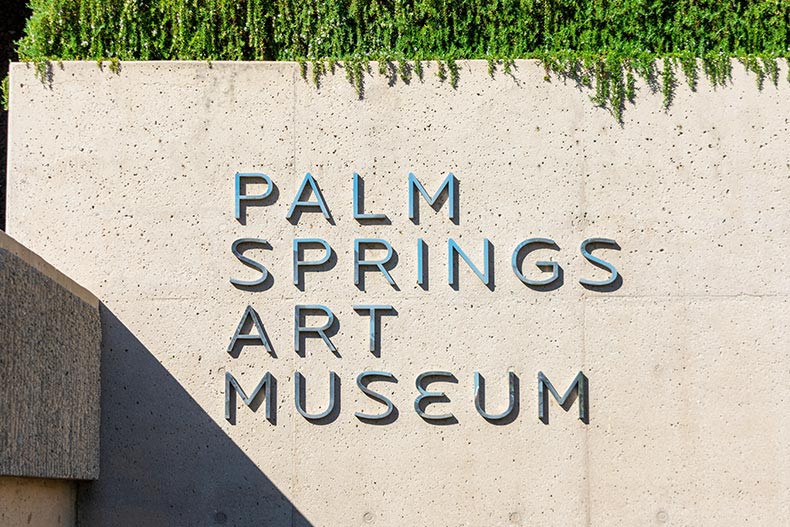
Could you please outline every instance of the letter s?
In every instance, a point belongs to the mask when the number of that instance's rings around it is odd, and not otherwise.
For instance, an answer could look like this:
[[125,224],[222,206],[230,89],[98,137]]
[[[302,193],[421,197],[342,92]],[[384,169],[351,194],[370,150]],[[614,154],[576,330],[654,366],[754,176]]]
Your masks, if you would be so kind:
[[233,255],[246,266],[257,270],[261,272],[261,276],[255,280],[249,281],[244,281],[231,278],[230,281],[234,286],[241,287],[253,287],[263,284],[269,276],[269,272],[264,265],[250,258],[243,255],[239,249],[239,245],[257,245],[257,248],[271,249],[271,245],[266,240],[255,238],[242,238],[234,241],[231,247]]
[[600,245],[607,245],[614,249],[620,250],[620,247],[615,240],[603,238],[590,238],[583,241],[580,248],[581,252],[585,259],[597,266],[607,270],[612,274],[608,279],[601,281],[595,281],[582,278],[578,281],[585,286],[601,287],[613,284],[618,278],[618,272],[613,265],[603,260],[592,255],[586,247],[591,244]]

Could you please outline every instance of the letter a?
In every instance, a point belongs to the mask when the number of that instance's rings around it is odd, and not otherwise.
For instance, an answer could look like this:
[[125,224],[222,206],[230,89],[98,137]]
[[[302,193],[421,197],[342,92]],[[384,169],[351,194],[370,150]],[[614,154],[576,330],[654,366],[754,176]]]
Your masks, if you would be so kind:
[[[261,343],[270,354],[274,355],[274,350],[263,327],[263,325],[257,312],[249,305],[248,305],[234,334],[228,348],[228,353],[232,353],[238,341],[242,341],[242,345],[249,343]],[[247,324],[250,319],[252,322],[252,327],[257,333],[242,334],[243,329]]]

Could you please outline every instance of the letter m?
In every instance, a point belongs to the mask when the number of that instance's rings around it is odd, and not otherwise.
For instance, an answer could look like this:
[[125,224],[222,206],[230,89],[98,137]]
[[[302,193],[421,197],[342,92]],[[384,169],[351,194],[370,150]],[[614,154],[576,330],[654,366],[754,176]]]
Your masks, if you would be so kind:
[[577,393],[579,412],[579,419],[586,423],[589,421],[588,380],[586,376],[580,371],[561,398],[559,394],[547,377],[541,372],[538,373],[538,407],[539,418],[544,424],[548,424],[549,420],[548,406],[549,402],[547,391],[551,394],[564,410],[568,411],[573,401],[570,397],[575,389]]
[[246,405],[254,410],[253,404],[259,394],[263,390],[266,403],[265,412],[266,419],[272,422],[273,418],[274,407],[276,403],[273,398],[274,386],[275,381],[270,372],[267,372],[259,383],[248,397],[233,375],[226,371],[225,378],[225,418],[234,425],[235,402],[234,397],[237,393]]
[[454,175],[450,172],[446,178],[433,196],[431,197],[419,180],[415,177],[413,173],[410,173],[408,178],[409,196],[409,218],[415,223],[417,223],[416,214],[418,198],[418,191],[429,205],[436,208],[440,196],[446,191],[448,204],[448,216],[454,223],[458,223],[458,185]]

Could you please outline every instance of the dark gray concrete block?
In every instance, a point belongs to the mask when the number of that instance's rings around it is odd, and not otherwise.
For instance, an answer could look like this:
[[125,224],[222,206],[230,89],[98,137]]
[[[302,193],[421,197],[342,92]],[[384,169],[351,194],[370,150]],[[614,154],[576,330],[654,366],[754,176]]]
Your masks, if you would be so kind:
[[96,298],[0,231],[0,475],[29,476],[46,478],[97,479],[99,472],[100,357],[101,331],[98,302]]

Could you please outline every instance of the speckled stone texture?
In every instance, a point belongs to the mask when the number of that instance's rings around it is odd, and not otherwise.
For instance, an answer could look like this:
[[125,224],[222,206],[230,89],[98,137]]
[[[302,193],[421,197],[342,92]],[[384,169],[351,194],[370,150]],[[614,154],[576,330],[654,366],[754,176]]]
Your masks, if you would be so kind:
[[0,477],[0,525],[7,527],[74,527],[76,520],[76,493],[77,485],[74,481],[58,479],[48,479],[13,477]]
[[[88,62],[54,65],[51,88],[36,80],[32,65],[12,66],[8,231],[98,295],[103,303],[101,479],[80,489],[80,525],[462,526],[549,525],[637,526],[656,525],[772,525],[785,519],[790,496],[790,394],[790,302],[790,89],[785,81],[759,89],[737,62],[730,85],[714,89],[702,79],[695,94],[681,83],[671,109],[662,109],[662,96],[639,84],[638,105],[628,104],[622,126],[571,81],[546,80],[540,64],[517,61],[514,75],[487,76],[485,62],[461,62],[458,89],[438,81],[434,64],[409,84],[370,74],[361,101],[340,68],[317,88],[289,63],[123,63],[119,75]],[[589,377],[590,424],[551,402],[549,424],[538,420],[537,373],[542,370],[562,392],[581,369]],[[553,238],[560,249],[530,252],[524,270],[540,279],[534,260],[553,259],[563,267],[562,287],[536,291],[522,284],[510,270],[511,252],[521,240],[537,236]],[[293,305],[326,303],[337,315],[336,354],[311,338],[302,357],[293,348]],[[418,224],[408,219],[407,176],[412,171],[432,193],[451,170],[461,184],[458,224],[421,202]],[[224,419],[224,380],[229,370],[249,393],[268,370],[278,379],[275,424],[237,399],[235,421]],[[353,240],[385,237],[398,253],[393,286],[371,271],[359,289],[353,282]],[[424,421],[413,411],[416,375],[427,370],[450,370],[459,382],[433,384],[451,400],[430,410],[453,413],[458,423],[439,426]],[[357,374],[368,369],[392,372],[399,382],[371,386],[395,402],[398,418],[386,425],[365,424],[353,415],[382,409],[354,386]],[[292,283],[292,240],[298,237],[322,237],[336,253],[322,272],[307,272],[301,288]],[[266,172],[278,187],[266,203],[246,208],[242,223],[234,218],[233,177],[236,172]],[[461,262],[458,291],[447,284],[448,237],[481,266],[483,237],[492,240],[495,284],[489,289]],[[608,276],[579,255],[582,239],[612,237],[622,248],[595,251],[621,271],[623,283],[607,290],[587,290],[578,281]],[[519,411],[514,421],[501,427],[486,421],[474,410],[473,372],[485,375],[487,410],[500,413],[507,404],[507,371],[519,375]],[[293,381],[296,370],[307,379],[307,410],[318,413],[327,405],[329,370],[340,377],[340,410],[330,422],[310,424],[294,410]],[[228,280],[257,277],[231,254],[230,244],[240,237],[264,237],[272,247],[244,253],[266,264],[272,278],[257,290],[236,289]],[[284,218],[306,171],[317,179],[334,220],[306,211],[294,225]],[[259,312],[275,353],[251,345],[229,355],[227,345],[248,303]],[[383,317],[380,352],[368,351],[368,318],[354,311],[356,304],[393,304],[398,315]],[[366,212],[387,214],[389,223],[359,223],[352,218],[352,172],[364,177]],[[417,285],[417,238],[428,243],[428,290]]]
[[0,475],[89,480],[97,478],[99,473],[99,407],[100,325],[98,303],[96,299],[0,231],[0,385]]

